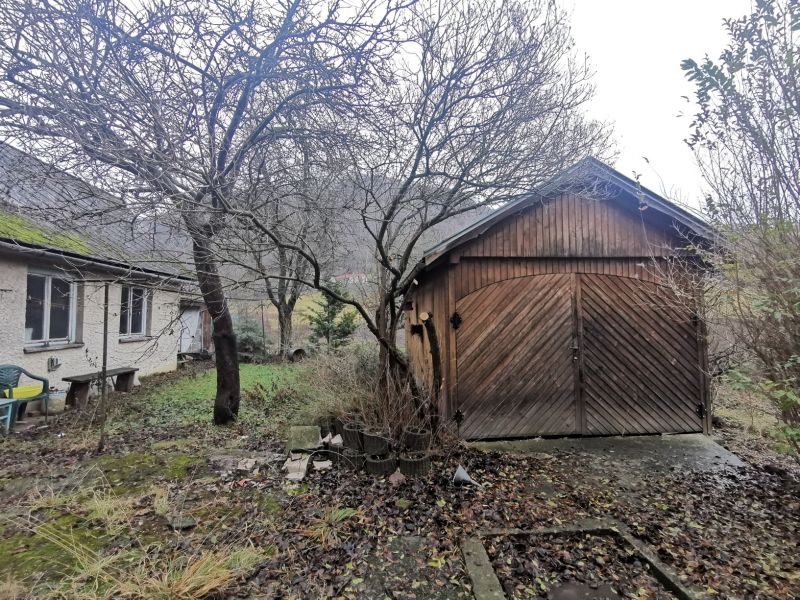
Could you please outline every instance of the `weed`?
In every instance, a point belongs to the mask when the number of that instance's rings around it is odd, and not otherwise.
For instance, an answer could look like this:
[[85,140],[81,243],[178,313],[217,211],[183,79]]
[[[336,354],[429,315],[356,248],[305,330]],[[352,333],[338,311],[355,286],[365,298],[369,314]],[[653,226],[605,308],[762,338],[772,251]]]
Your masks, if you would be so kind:
[[343,536],[343,531],[345,523],[361,514],[359,510],[351,508],[339,508],[335,507],[327,510],[324,516],[302,532],[305,536],[316,538],[324,548],[329,548],[337,544]]

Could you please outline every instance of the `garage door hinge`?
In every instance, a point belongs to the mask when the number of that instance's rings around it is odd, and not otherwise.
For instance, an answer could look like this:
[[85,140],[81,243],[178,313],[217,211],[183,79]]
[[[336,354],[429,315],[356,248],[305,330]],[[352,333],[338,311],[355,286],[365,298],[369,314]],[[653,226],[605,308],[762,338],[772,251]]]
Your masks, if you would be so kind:
[[702,419],[706,417],[706,411],[705,406],[702,402],[697,404],[697,412],[698,416]]
[[453,327],[453,329],[458,329],[463,321],[459,313],[458,312],[454,312],[450,319],[450,321]]

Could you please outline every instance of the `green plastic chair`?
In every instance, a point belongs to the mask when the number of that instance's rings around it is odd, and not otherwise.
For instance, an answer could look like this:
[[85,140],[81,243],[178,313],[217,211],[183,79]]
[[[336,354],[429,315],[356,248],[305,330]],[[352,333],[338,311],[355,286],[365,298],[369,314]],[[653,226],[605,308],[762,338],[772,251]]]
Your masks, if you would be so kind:
[[[14,423],[19,405],[32,401],[43,400],[45,408],[45,416],[46,422],[48,417],[49,389],[49,382],[47,378],[35,375],[20,367],[13,365],[0,365],[0,421],[3,425],[5,434],[9,433]],[[19,398],[14,398],[14,391],[18,386],[22,374],[33,380],[42,382],[42,392],[34,396]]]

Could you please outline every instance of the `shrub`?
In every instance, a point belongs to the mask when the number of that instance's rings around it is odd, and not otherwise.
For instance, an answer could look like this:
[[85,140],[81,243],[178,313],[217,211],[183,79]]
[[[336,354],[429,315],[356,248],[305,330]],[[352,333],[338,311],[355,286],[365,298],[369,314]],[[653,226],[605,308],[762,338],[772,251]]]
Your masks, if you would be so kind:
[[266,356],[269,342],[265,337],[261,324],[247,317],[240,317],[235,324],[235,333],[237,337],[237,347],[240,354],[245,358],[262,358]]
[[315,392],[318,398],[315,408],[317,417],[329,415],[360,419],[370,428],[388,432],[398,439],[404,426],[420,424],[408,386],[393,388],[389,394],[381,394],[379,359],[377,344],[372,342],[357,342],[335,351],[318,355],[309,360],[306,366],[313,371]]

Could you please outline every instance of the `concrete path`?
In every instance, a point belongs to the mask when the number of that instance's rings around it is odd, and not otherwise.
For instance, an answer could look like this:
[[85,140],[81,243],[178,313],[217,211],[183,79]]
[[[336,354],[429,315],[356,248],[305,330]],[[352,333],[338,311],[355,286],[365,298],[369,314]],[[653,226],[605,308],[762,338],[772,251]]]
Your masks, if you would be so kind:
[[735,455],[716,443],[709,437],[702,434],[581,438],[533,439],[509,441],[474,442],[469,444],[475,448],[522,454],[567,455],[583,456],[589,460],[599,460],[608,466],[616,466],[623,470],[631,469],[655,472],[687,468],[697,470],[714,471],[743,466],[743,462]]

